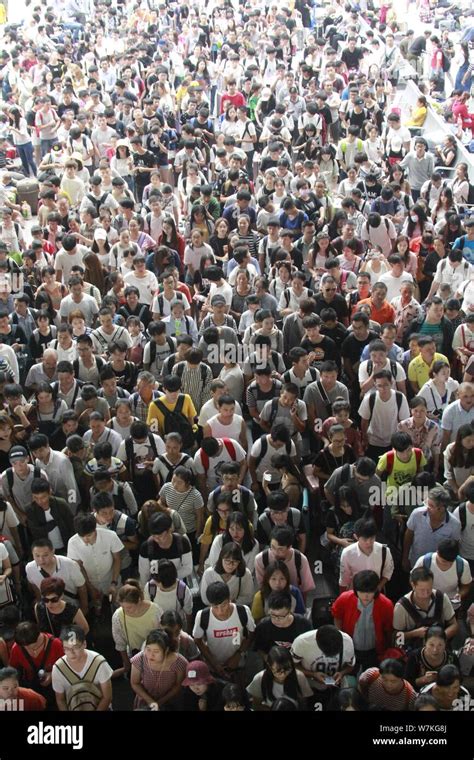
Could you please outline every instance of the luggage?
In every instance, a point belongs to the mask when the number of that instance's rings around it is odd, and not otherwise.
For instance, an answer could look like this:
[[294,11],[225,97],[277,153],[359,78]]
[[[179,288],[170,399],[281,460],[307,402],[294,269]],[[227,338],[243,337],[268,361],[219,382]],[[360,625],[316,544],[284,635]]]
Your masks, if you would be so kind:
[[25,178],[25,179],[18,181],[16,186],[17,192],[17,198],[16,202],[21,205],[25,201],[29,204],[33,216],[37,214],[38,207],[39,185],[38,181],[34,178]]

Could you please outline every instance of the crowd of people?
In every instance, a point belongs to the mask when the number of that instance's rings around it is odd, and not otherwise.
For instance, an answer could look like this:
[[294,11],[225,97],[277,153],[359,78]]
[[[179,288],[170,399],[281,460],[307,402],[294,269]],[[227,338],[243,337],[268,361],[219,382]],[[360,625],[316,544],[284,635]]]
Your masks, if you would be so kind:
[[[29,3],[23,24],[3,27],[0,66],[0,709],[76,711],[122,709],[161,711],[466,710],[474,687],[474,219],[474,189],[459,147],[472,139],[474,116],[469,109],[474,67],[470,42],[462,39],[462,8],[431,0],[406,5],[426,26],[412,32],[391,0],[379,3],[245,2],[81,2]],[[419,100],[408,115],[399,96],[410,70],[419,88]],[[434,145],[425,129],[431,111],[445,122],[445,138]]]

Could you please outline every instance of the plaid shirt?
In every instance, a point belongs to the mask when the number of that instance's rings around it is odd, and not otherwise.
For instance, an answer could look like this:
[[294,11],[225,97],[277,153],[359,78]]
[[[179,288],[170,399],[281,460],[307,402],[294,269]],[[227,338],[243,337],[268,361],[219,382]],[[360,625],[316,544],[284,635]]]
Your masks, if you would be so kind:
[[421,318],[422,314],[422,308],[418,301],[413,297],[408,304],[402,306],[402,296],[398,296],[391,301],[391,305],[395,308],[395,318],[394,323],[397,329],[396,340],[398,343],[402,342],[404,336],[409,326],[413,321]]
[[420,428],[415,428],[414,421],[412,417],[402,421],[398,425],[398,431],[407,433],[411,437],[414,447],[421,449],[428,462],[432,458],[432,454],[440,454],[441,431],[438,425],[434,420],[426,419],[424,426]]

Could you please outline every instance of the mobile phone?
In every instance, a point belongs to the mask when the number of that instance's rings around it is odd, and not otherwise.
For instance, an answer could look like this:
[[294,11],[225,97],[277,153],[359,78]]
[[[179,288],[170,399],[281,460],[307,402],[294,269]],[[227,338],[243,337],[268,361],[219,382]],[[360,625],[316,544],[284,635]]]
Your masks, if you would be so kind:
[[328,685],[335,686],[336,684],[335,680],[333,677],[327,676],[324,679],[324,684],[330,686]]
[[263,480],[266,482],[271,482],[272,478],[271,474],[269,473],[265,473],[263,477]]

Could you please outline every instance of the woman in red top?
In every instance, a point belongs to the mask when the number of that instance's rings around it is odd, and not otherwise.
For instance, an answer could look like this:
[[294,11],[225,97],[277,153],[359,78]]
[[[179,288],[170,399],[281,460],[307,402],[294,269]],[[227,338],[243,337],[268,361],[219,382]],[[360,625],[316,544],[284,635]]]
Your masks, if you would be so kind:
[[46,699],[41,695],[31,689],[19,687],[19,675],[17,669],[10,667],[0,668],[0,710],[13,711],[40,711],[46,709]]
[[[49,709],[54,709],[55,703],[54,693],[51,686],[51,672],[54,664],[64,653],[62,642],[48,633],[42,633],[36,622],[23,622],[18,624],[15,633],[15,643],[12,648],[9,665],[17,669],[23,686],[34,689],[46,698]],[[40,672],[44,670],[44,675]]]
[[387,597],[377,591],[379,576],[373,571],[366,570],[358,572],[354,577],[353,589],[342,593],[336,600],[332,606],[332,613],[336,627],[353,638],[356,658],[358,664],[363,671],[378,664],[383,658],[384,652],[390,645],[393,624],[393,604]]

